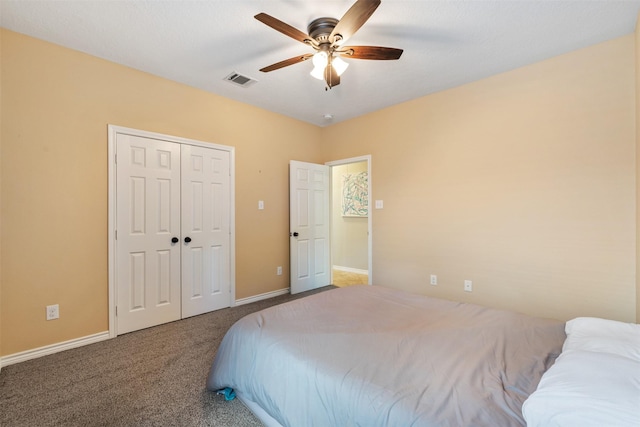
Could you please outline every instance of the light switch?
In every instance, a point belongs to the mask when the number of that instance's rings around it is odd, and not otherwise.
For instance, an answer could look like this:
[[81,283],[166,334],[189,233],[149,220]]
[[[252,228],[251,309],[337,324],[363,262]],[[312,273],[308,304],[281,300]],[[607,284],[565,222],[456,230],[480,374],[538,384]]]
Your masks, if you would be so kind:
[[258,209],[260,210],[264,210],[264,201],[260,200],[258,202]]
[[383,200],[375,200],[375,209],[383,209]]

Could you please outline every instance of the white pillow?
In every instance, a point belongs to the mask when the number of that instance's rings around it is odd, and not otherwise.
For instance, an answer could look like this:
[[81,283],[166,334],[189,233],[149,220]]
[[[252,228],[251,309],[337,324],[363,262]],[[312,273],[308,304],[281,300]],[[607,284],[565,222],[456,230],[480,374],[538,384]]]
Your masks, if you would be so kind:
[[565,330],[567,337],[563,347],[563,351],[570,350],[580,350],[614,354],[630,358],[640,362],[640,325],[604,319],[587,317],[582,317],[571,320],[566,323]]
[[551,368],[544,374],[535,392],[524,402],[522,411],[528,427],[599,427],[603,426],[640,427],[640,325],[595,318],[578,318],[567,322],[565,329],[567,336],[562,353]]
[[628,358],[606,353],[599,353],[590,351],[570,350],[561,354],[554,364],[543,376],[537,388],[523,404],[522,411],[528,427],[602,427],[606,426],[627,427],[640,427],[640,362]]

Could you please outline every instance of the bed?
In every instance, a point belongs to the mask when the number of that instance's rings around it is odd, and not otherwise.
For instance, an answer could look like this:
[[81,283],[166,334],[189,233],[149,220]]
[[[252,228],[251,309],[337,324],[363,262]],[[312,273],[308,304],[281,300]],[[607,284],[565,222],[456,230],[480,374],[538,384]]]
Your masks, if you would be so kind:
[[214,391],[231,388],[268,426],[523,426],[522,405],[561,352],[565,337],[564,322],[527,316],[517,313],[422,296],[378,286],[363,285],[329,290],[250,314],[233,325],[225,336],[214,359],[207,381],[207,389]]

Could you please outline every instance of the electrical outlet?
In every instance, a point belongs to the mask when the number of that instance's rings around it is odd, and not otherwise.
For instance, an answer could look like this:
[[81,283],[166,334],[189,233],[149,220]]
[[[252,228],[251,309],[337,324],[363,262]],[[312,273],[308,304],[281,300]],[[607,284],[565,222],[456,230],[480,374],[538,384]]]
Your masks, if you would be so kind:
[[46,307],[46,318],[47,320],[51,320],[58,319],[59,317],[59,306],[60,305],[56,304],[54,305],[50,305]]
[[432,275],[434,274],[430,275],[430,284],[434,286],[437,285],[437,275]]
[[278,275],[282,275],[282,266],[278,266],[277,269],[276,274]]
[[464,283],[464,291],[467,292],[472,292],[472,281],[470,280],[465,280]]

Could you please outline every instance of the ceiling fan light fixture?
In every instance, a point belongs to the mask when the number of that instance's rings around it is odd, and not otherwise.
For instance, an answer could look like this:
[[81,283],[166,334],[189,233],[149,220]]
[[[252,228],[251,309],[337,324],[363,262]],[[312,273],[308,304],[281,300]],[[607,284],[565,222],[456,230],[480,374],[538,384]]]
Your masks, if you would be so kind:
[[326,67],[328,63],[328,56],[326,51],[319,51],[313,56],[312,61],[314,67],[312,71],[310,72],[311,76],[315,78],[320,80],[324,80],[324,72]]
[[314,67],[310,74],[313,77],[320,80],[324,80],[324,73],[325,67]]
[[328,56],[326,51],[320,51],[315,54],[314,55],[312,61],[314,65],[314,67],[322,67],[322,68],[326,67],[328,59]]
[[325,80],[325,70],[328,65],[331,65],[334,69],[337,75],[341,76],[348,67],[350,65],[337,56],[332,56],[330,61],[328,54],[324,51],[320,51],[314,55],[312,61],[314,65],[313,69],[310,73],[313,77],[319,80]]
[[333,57],[331,63],[335,70],[338,76],[341,76],[347,68],[348,68],[349,64],[338,57]]

